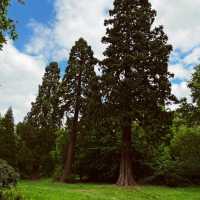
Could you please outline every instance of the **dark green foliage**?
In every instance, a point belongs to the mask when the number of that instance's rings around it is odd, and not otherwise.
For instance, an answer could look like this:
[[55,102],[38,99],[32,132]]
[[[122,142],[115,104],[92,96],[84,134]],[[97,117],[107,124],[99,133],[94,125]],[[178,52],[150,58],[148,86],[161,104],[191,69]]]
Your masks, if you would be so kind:
[[14,120],[13,115],[12,108],[9,108],[4,117],[0,119],[0,158],[6,160],[10,165],[15,166],[16,166],[16,136],[14,130]]
[[14,168],[9,165],[8,164],[7,162],[1,159],[0,160],[0,188],[15,186],[19,178],[19,174],[15,172]]
[[142,121],[145,122],[141,125],[135,122],[132,125],[132,134],[133,132],[132,140],[133,148],[137,158],[136,158],[139,165],[148,166],[152,170],[152,166],[157,158],[158,154],[162,151],[164,147],[169,145],[172,138],[172,134],[171,129],[173,112],[164,112],[160,116],[157,120],[155,116],[153,121],[149,119],[146,121]]
[[17,126],[17,133],[19,137],[18,146],[18,166],[20,173],[23,178],[30,178],[35,179],[39,178],[43,176],[47,176],[51,175],[54,166],[51,154],[51,151],[53,147],[54,136],[50,136],[55,134],[51,131],[53,130],[42,129],[38,129],[32,126],[28,123],[19,123]]
[[79,135],[78,140],[76,161],[75,163],[76,171],[82,180],[88,181],[99,182],[113,182],[117,179],[119,164],[118,166],[119,161],[120,137],[119,131],[115,125],[111,121],[101,120],[97,118],[97,121],[91,119],[90,123],[82,126],[84,127],[81,130],[81,135]]
[[[53,62],[47,67],[44,75],[42,84],[39,88],[39,93],[34,103],[32,103],[32,107],[31,112],[28,113],[23,123],[18,125],[17,130],[17,134],[19,137],[19,154],[20,158],[18,160],[19,169],[23,176],[28,176],[34,178],[38,178],[42,176],[46,176],[51,174],[53,169],[53,162],[51,152],[54,146],[56,137],[55,133],[60,126],[60,119],[59,98],[58,94],[59,82],[59,75],[60,71],[57,63]],[[26,165],[23,164],[26,163]]]
[[[120,136],[119,132],[116,127],[116,125],[109,121],[101,121],[98,115],[102,115],[102,110],[100,113],[100,107],[97,107],[97,112],[90,116],[90,121],[89,116],[82,118],[82,120],[79,124],[79,132],[77,140],[76,150],[76,154],[74,166],[74,175],[82,181],[103,182],[111,182],[115,181],[117,177],[119,157],[120,140]],[[62,129],[57,132],[56,146],[52,153],[56,166],[53,176],[55,180],[58,180],[63,171],[63,166],[66,147],[66,143],[68,143],[68,129]],[[107,134],[111,132],[113,134]]]
[[124,123],[128,121],[123,119],[129,118],[133,120],[137,119],[139,120],[143,119],[143,115],[149,111],[154,111],[159,113],[165,101],[171,99],[171,89],[169,79],[172,75],[168,71],[168,61],[170,53],[172,49],[171,45],[167,44],[168,39],[161,26],[152,29],[152,26],[155,19],[156,13],[151,7],[150,3],[146,0],[116,0],[114,3],[114,9],[110,13],[110,19],[105,21],[105,26],[112,25],[114,26],[107,28],[107,33],[103,40],[108,46],[104,54],[106,57],[102,63],[104,68],[104,81],[106,89],[106,96],[109,103],[114,106],[113,113],[114,110]]
[[[91,48],[84,39],[80,38],[75,44],[72,48],[71,50],[67,68],[64,76],[62,82],[60,89],[60,95],[62,99],[61,106],[62,104],[62,110],[66,115],[69,119],[74,114],[77,100],[78,97],[78,100],[79,114],[83,114],[84,111],[88,103],[86,98],[90,93],[91,89],[90,88],[93,81],[95,81],[96,75],[94,69],[95,65],[97,64],[97,60],[94,57],[93,52]],[[79,78],[81,78],[81,87],[79,87],[78,82],[79,82]]]
[[35,102],[33,104],[32,102],[32,107],[31,112],[28,113],[26,120],[28,122],[35,127],[40,128],[48,128],[54,130],[56,130],[60,125],[60,111],[58,107],[59,103],[58,89],[59,87],[60,71],[57,63],[53,62],[48,66],[46,68],[45,73],[43,79],[42,85],[40,87],[39,85],[39,90],[38,95]]
[[106,109],[106,105],[102,101],[101,90],[101,86],[100,81],[98,76],[90,84],[90,91],[88,92],[87,101],[88,102],[79,124],[80,130],[79,128],[80,133],[78,136],[77,143],[75,165],[76,173],[80,176],[81,180],[88,181],[108,182],[112,182],[116,180],[117,176],[119,158],[119,154],[120,136],[117,124],[112,121],[107,114]]
[[20,123],[19,123],[16,129],[18,137],[19,137],[17,149],[18,149],[17,162],[21,177],[24,178],[30,178],[32,175],[34,159],[38,159],[36,158],[34,158],[34,148],[36,144],[34,143],[38,141],[34,138],[38,136],[35,133],[34,129],[30,124]]

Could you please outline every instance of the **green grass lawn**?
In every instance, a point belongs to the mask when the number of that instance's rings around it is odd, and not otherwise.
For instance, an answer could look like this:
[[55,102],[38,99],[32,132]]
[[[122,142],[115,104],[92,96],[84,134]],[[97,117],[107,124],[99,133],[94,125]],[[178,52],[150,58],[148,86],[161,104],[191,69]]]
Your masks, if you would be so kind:
[[41,180],[39,181],[22,181],[18,184],[17,189],[21,191],[27,199],[36,200],[200,200],[200,187],[178,188],[172,188],[153,186],[141,186],[126,188],[121,188],[114,185],[109,185],[87,184],[67,184],[55,183],[50,180]]

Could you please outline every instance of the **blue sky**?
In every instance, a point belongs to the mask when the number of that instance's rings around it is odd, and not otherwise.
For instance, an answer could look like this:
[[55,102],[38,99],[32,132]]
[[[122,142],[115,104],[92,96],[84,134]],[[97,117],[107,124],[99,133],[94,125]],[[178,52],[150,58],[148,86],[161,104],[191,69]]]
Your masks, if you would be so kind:
[[9,16],[17,21],[17,30],[19,34],[19,37],[17,41],[16,39],[15,46],[21,50],[23,50],[24,46],[29,40],[31,36],[32,32],[32,29],[27,25],[29,24],[31,20],[35,20],[45,24],[48,24],[54,18],[55,14],[53,4],[51,0],[27,0],[25,5],[22,5],[18,3],[16,3],[16,0],[12,0],[11,2],[11,6],[9,10]]
[[[26,5],[21,5],[12,0],[12,5],[9,11],[9,15],[17,21],[17,30],[19,34],[19,38],[14,42],[8,41],[4,48],[0,53],[0,85],[2,85],[0,89],[0,113],[4,113],[9,106],[13,106],[16,122],[20,121],[30,109],[30,102],[34,100],[46,65],[51,61],[58,61],[64,70],[68,54],[75,41],[80,37],[84,37],[92,47],[97,57],[102,58],[102,53],[105,47],[101,43],[101,37],[105,34],[105,29],[103,23],[109,8],[112,8],[112,0],[83,0],[79,1],[69,0],[26,0]],[[194,66],[200,63],[200,23],[199,25],[200,14],[199,10],[200,4],[200,0],[193,0],[192,3],[187,0],[150,0],[153,7],[157,10],[158,14],[155,25],[162,24],[169,37],[169,41],[173,46],[174,50],[171,56],[169,67],[169,71],[175,73],[175,78],[172,82],[172,91],[178,98],[187,97],[191,102],[190,91],[187,86],[187,82],[191,77]]]

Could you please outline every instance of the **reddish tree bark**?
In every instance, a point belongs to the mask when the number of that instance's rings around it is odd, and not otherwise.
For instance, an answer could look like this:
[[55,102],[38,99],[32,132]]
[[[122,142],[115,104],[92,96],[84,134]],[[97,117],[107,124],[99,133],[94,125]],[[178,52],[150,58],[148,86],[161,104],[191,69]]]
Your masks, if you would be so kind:
[[[74,119],[73,126],[72,130],[69,135],[69,143],[67,147],[66,157],[64,167],[63,175],[60,180],[62,182],[70,182],[71,180],[72,171],[72,167],[74,162],[75,150],[76,141],[77,129],[78,117],[77,117],[75,118]],[[75,115],[78,116],[78,114]]]
[[77,82],[76,95],[77,93],[75,108],[74,116],[73,121],[72,129],[69,135],[69,142],[67,146],[66,158],[65,161],[63,175],[60,179],[61,182],[68,182],[72,181],[71,179],[73,163],[74,163],[75,151],[76,142],[77,134],[78,119],[79,115],[80,105],[81,85],[81,77],[82,73],[81,68],[77,77]]
[[132,163],[131,146],[131,127],[132,126],[123,128],[122,141],[121,157],[120,166],[119,176],[117,181],[117,185],[122,186],[131,186],[136,185],[136,183],[133,177]]

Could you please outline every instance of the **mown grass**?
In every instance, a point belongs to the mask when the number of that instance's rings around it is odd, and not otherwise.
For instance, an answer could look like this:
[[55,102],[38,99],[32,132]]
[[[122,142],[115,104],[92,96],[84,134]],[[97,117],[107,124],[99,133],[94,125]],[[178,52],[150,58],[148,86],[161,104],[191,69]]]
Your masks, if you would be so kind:
[[51,180],[42,180],[38,181],[22,181],[18,184],[17,189],[23,193],[26,198],[33,200],[200,200],[200,187],[176,188],[171,188],[155,186],[141,186],[125,188],[121,188],[114,185],[89,184],[65,184],[52,182]]

